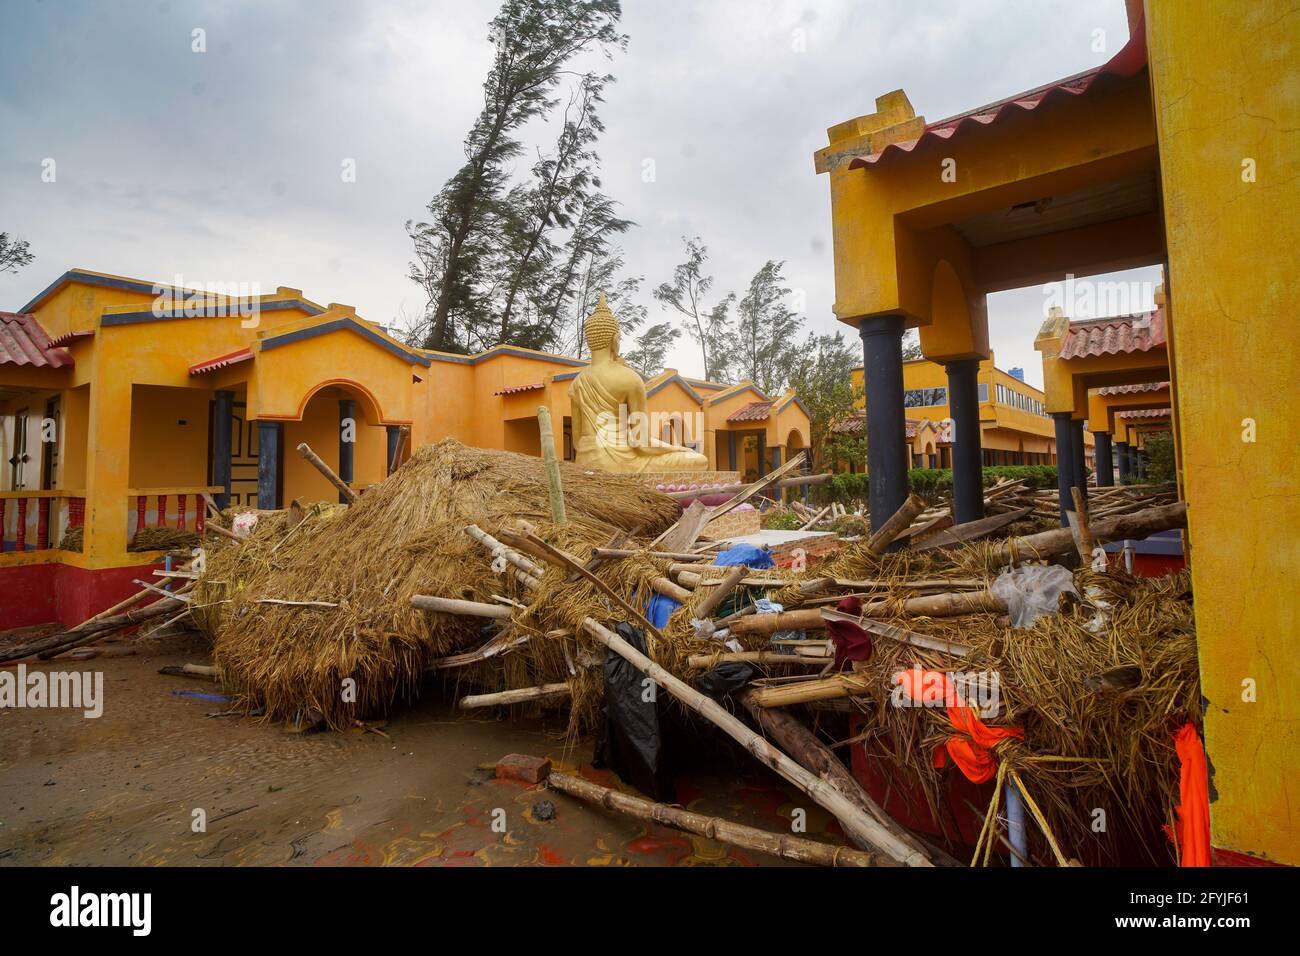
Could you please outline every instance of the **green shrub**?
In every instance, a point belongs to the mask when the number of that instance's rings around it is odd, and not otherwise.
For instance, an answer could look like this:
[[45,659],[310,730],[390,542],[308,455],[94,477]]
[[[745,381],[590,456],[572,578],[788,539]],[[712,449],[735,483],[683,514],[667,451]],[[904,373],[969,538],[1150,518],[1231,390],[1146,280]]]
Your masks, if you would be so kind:
[[[1057,483],[1057,470],[1055,465],[1003,465],[983,467],[983,484],[987,487],[1005,479],[1024,480],[1028,488],[1055,488]],[[835,475],[830,483],[814,488],[813,499],[821,506],[834,502],[848,504],[867,499],[869,494],[869,476],[864,473],[841,473]],[[909,487],[914,493],[930,499],[952,492],[952,469],[913,468],[908,473]]]
[[805,523],[805,519],[801,518],[797,513],[791,510],[779,511],[773,509],[763,516],[762,524],[764,528],[778,530],[797,530]]

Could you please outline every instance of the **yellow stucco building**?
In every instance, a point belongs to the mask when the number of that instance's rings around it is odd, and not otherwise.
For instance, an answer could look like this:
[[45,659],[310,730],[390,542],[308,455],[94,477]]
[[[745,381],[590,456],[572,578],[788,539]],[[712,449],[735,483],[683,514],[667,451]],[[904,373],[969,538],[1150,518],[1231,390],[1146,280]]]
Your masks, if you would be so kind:
[[[356,490],[381,480],[413,447],[450,436],[471,445],[540,455],[537,410],[544,405],[552,411],[557,454],[572,460],[568,388],[584,360],[503,345],[475,356],[412,349],[344,304],[317,304],[292,287],[250,297],[188,289],[77,269],[67,272],[15,313],[0,316],[0,629],[53,620],[74,624],[132,591],[131,579],[148,576],[161,552],[131,549],[137,531],[158,526],[193,529],[205,520],[205,494],[221,504],[262,507],[337,499],[338,491],[294,449],[304,442]],[[668,369],[647,383],[647,412],[658,438],[702,451],[714,472],[759,474],[808,445],[809,417],[794,392],[769,397],[750,383],[727,385],[686,378]]]
[[[979,443],[975,372],[989,354],[985,297],[991,292],[1152,265],[1165,268],[1162,365],[1125,368],[1117,355],[1104,375],[1045,374],[1045,402],[1062,444],[1082,447],[1082,422],[1095,429],[1106,408],[1090,409],[1093,389],[1165,384],[1182,496],[1188,507],[1187,551],[1194,589],[1215,861],[1300,863],[1300,831],[1293,818],[1300,787],[1300,659],[1293,647],[1300,626],[1295,581],[1300,578],[1300,514],[1291,505],[1300,483],[1294,439],[1300,420],[1293,384],[1300,376],[1300,351],[1294,347],[1293,302],[1300,234],[1300,191],[1295,188],[1296,155],[1300,155],[1300,13],[1277,0],[1242,5],[1196,0],[1126,0],[1131,38],[1105,65],[936,122],[918,115],[902,89],[877,97],[875,111],[832,126],[814,166],[828,177],[833,226],[837,316],[862,334],[866,377],[870,469],[882,499],[871,510],[888,516],[906,493],[900,337],[917,327],[924,356],[945,366],[960,401],[953,406],[957,457]],[[1057,324],[1040,333],[1045,358],[1058,358],[1066,330]],[[1061,467],[1063,500],[1078,472]],[[968,504],[978,494],[969,477]]]
[[[1054,429],[1044,403],[1044,393],[1011,372],[998,368],[992,353],[980,361],[977,377],[981,458],[982,465],[1055,464],[1056,458]],[[924,358],[903,362],[904,405],[908,423],[907,434],[912,467],[952,468],[951,412],[948,395],[948,382],[944,366]],[[864,369],[859,365],[851,371],[856,407],[865,408]],[[864,415],[836,424],[837,433],[860,433],[866,424]],[[1092,439],[1087,435],[1087,448],[1091,451]]]

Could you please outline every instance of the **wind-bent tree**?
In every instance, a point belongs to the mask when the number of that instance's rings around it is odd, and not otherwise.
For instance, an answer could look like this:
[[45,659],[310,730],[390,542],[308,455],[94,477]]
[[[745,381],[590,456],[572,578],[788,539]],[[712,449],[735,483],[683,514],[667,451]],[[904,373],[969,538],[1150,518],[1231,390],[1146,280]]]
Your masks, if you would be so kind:
[[687,258],[674,268],[671,281],[662,283],[652,292],[654,299],[682,314],[687,332],[700,349],[705,379],[725,382],[728,374],[728,340],[731,334],[730,307],[736,297],[730,293],[709,309],[705,307],[704,300],[713,286],[714,278],[704,272],[708,257],[707,247],[700,238],[683,238]]
[[746,293],[739,302],[734,349],[731,357],[738,375],[753,382],[766,394],[775,395],[785,388],[797,347],[796,338],[803,325],[802,317],[789,308],[787,301],[790,292],[781,273],[784,263],[769,259],[752,278]]
[[831,464],[835,456],[831,428],[834,422],[854,413],[854,392],[851,376],[852,369],[860,360],[858,353],[844,339],[842,331],[831,334],[810,333],[804,345],[793,353],[792,361],[787,373],[788,385],[795,389],[810,415],[811,431],[809,438],[814,470],[821,470]]
[[11,239],[9,234],[0,232],[0,274],[7,273],[16,274],[18,269],[29,264],[34,260],[34,256],[29,250],[29,242],[15,237]]
[[626,363],[647,379],[659,374],[665,367],[668,352],[681,334],[680,330],[674,327],[671,322],[664,322],[649,327],[636,341],[634,346],[625,353]]
[[[454,328],[457,321],[467,328],[482,327],[490,320],[496,291],[484,277],[511,272],[504,264],[510,258],[498,240],[503,230],[517,228],[505,196],[510,161],[522,154],[519,129],[556,106],[553,94],[569,61],[588,49],[624,48],[628,38],[616,29],[622,12],[617,0],[506,0],[490,24],[489,38],[495,48],[493,64],[484,85],[484,105],[464,143],[465,162],[429,204],[429,221],[406,224],[416,252],[409,276],[425,289],[430,304],[420,333],[424,347],[457,350],[466,338]],[[580,136],[581,152],[589,143]]]

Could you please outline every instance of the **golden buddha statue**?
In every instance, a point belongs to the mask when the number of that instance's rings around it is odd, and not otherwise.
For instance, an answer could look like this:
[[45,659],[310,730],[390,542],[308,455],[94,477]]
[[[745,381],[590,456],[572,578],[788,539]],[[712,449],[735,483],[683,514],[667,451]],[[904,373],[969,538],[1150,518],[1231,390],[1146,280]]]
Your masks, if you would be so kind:
[[654,436],[651,419],[647,412],[647,394],[641,375],[623,363],[619,356],[620,324],[609,308],[602,291],[596,308],[584,324],[584,335],[592,356],[590,365],[577,375],[570,387],[572,433],[574,442],[576,463],[585,468],[622,473],[691,471],[708,469],[707,456],[688,448],[667,443]]

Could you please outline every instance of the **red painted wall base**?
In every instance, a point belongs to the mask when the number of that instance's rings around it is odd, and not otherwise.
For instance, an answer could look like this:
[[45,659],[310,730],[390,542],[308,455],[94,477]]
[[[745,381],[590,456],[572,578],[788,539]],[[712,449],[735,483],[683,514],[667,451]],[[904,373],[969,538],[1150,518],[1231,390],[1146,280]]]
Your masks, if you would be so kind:
[[160,563],[96,570],[87,570],[57,563],[0,568],[0,630],[57,622],[65,626],[73,626],[128,597],[139,588],[132,583],[134,579],[151,580],[151,570],[162,567]]

